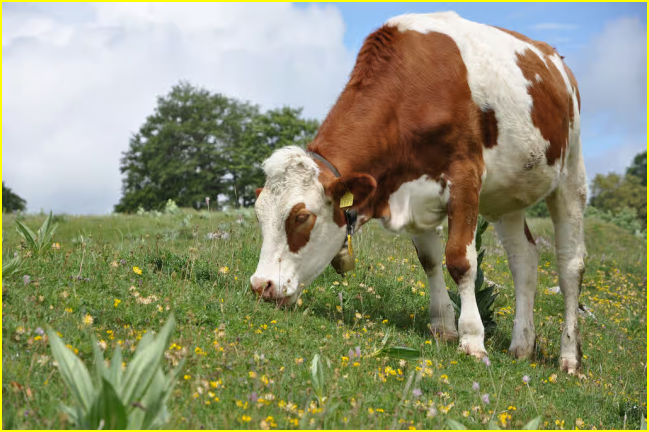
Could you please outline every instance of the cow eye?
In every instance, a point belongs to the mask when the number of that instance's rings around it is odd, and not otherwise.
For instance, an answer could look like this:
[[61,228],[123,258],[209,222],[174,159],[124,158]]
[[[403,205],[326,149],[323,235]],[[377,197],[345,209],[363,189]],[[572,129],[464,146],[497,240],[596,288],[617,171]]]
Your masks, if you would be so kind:
[[304,223],[309,219],[310,215],[310,213],[301,213],[297,215],[296,216],[295,222],[300,224]]

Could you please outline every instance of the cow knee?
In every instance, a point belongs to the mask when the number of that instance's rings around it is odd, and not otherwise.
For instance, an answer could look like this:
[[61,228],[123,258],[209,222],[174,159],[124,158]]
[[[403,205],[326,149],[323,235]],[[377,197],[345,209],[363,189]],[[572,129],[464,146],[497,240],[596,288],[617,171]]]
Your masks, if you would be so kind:
[[471,264],[465,255],[461,255],[457,253],[447,253],[447,260],[446,264],[450,275],[458,286],[459,287],[461,283],[469,273],[471,269]]

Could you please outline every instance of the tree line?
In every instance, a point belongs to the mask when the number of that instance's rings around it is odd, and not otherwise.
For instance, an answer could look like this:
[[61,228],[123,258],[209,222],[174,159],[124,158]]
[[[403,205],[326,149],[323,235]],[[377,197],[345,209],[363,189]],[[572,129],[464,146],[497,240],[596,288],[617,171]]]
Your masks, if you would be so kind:
[[259,106],[205,90],[182,81],[166,95],[158,98],[155,110],[130,140],[129,148],[123,155],[120,168],[123,178],[122,197],[115,207],[116,212],[135,212],[141,207],[146,210],[161,210],[170,198],[179,206],[198,208],[207,206],[205,197],[211,198],[210,208],[217,210],[226,205],[233,207],[248,206],[254,204],[255,190],[266,182],[260,165],[275,149],[289,145],[305,145],[314,137],[320,124],[316,120],[302,118],[302,108],[285,107],[262,111]]

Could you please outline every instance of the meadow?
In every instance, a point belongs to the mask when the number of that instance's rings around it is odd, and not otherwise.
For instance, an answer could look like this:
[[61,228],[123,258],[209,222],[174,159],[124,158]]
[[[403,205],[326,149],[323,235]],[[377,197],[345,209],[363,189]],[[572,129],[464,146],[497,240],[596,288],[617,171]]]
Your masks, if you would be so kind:
[[[427,331],[429,297],[426,278],[408,236],[393,236],[372,221],[355,238],[356,270],[343,278],[330,267],[306,290],[297,305],[286,309],[256,300],[249,288],[249,278],[256,268],[262,238],[251,210],[212,213],[185,211],[171,215],[59,216],[52,247],[38,257],[21,248],[13,215],[3,215],[3,262],[18,253],[25,257],[20,273],[3,278],[2,341],[3,426],[32,429],[55,429],[72,427],[58,405],[72,400],[53,361],[45,330],[52,327],[91,370],[93,355],[91,335],[95,335],[107,358],[119,343],[124,351],[126,364],[143,333],[159,330],[172,311],[178,323],[165,356],[167,370],[183,358],[187,359],[169,402],[172,429],[435,429],[447,427],[448,418],[472,428],[486,428],[491,420],[506,429],[520,428],[534,417],[542,416],[540,429],[637,429],[647,409],[646,241],[598,219],[586,219],[587,262],[580,302],[586,311],[578,318],[584,346],[581,375],[572,377],[558,370],[563,307],[555,265],[552,224],[544,218],[527,221],[540,249],[539,276],[535,313],[537,344],[532,360],[516,360],[507,354],[514,317],[514,290],[505,252],[489,226],[482,244],[488,249],[483,265],[485,277],[497,285],[496,332],[486,343],[490,365],[456,352],[456,346],[436,341]],[[422,358],[409,361],[371,355],[389,330],[393,344],[421,349]],[[316,396],[310,368],[315,353],[321,356],[324,381],[322,403]],[[22,220],[35,231],[46,216],[33,215]],[[457,289],[445,270],[447,287]]]

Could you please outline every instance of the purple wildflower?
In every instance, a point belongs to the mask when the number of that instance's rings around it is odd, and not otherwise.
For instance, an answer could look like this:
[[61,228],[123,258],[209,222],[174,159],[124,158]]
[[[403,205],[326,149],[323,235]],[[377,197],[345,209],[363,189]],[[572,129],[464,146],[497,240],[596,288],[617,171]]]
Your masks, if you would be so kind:
[[477,382],[473,382],[472,388],[474,391],[478,391],[480,388],[479,383]]
[[43,336],[45,332],[44,331],[41,327],[37,327],[35,330],[35,334],[36,333],[41,336]]
[[491,364],[489,358],[485,356],[485,357],[482,358],[483,364],[484,362],[487,367],[489,367]]
[[258,398],[258,397],[255,391],[254,391],[250,394],[249,399],[250,401],[254,403],[257,402]]
[[348,354],[348,356],[351,360],[354,356],[354,353],[350,347]]
[[412,392],[415,397],[420,397],[422,395],[422,391],[418,388],[417,388],[412,391],[414,392]]
[[355,355],[360,358],[361,356],[361,351],[359,346],[356,346],[355,351]]
[[524,375],[522,379],[524,383],[524,384],[528,384],[530,380],[530,377],[526,375],[525,376]]
[[490,403],[489,400],[489,394],[483,394],[482,396],[482,400],[485,404],[489,404]]
[[29,275],[24,275],[23,277],[23,281],[24,285],[28,285],[31,281],[31,279]]

